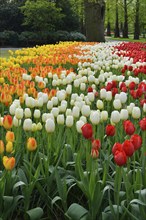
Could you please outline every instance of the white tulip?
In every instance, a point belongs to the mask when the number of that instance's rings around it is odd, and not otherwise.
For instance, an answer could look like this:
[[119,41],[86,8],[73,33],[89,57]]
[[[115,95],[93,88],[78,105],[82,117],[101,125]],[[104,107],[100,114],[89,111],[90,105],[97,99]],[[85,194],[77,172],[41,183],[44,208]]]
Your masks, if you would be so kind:
[[53,101],[53,106],[57,106],[58,104],[58,98],[54,96],[54,97],[51,98],[52,103]]
[[41,113],[39,109],[35,109],[34,112],[34,118],[39,119],[41,115]]
[[28,118],[24,120],[23,125],[23,129],[26,131],[31,131],[32,129],[32,120]]
[[115,110],[115,112],[114,110],[111,114],[111,121],[116,124],[117,123],[120,121],[120,113],[119,112]]
[[89,116],[91,111],[90,110],[90,106],[88,105],[83,105],[81,109],[81,111],[82,115],[88,117]]
[[132,112],[132,117],[135,119],[139,119],[141,115],[141,111],[139,107],[133,107]]
[[102,111],[100,115],[101,119],[101,121],[106,121],[108,118],[108,112],[106,111]]
[[48,94],[44,93],[43,94],[42,99],[43,97],[43,103],[47,103],[48,101]]
[[71,99],[75,101],[78,96],[78,94],[76,93],[74,93],[71,95]]
[[68,127],[72,127],[73,125],[74,119],[72,115],[67,115],[66,120],[66,126]]
[[77,88],[79,87],[80,83],[81,82],[77,79],[75,80],[74,81],[74,87]]
[[82,122],[87,123],[87,118],[85,116],[81,116],[79,120],[84,121]]
[[30,118],[32,114],[30,108],[25,108],[24,110],[24,114],[25,118]]
[[21,108],[17,108],[15,112],[15,116],[18,120],[23,118],[23,109]]
[[13,120],[13,124],[15,127],[19,127],[21,124],[21,118],[19,121],[14,115]]
[[15,115],[15,113],[17,106],[15,104],[11,104],[13,105],[10,105],[9,110],[11,115]]
[[44,102],[43,101],[43,97],[39,97],[41,98],[38,98],[37,103],[37,107],[41,108],[43,106]]
[[74,106],[72,110],[72,113],[73,117],[78,118],[80,114],[80,108],[76,106]]
[[90,118],[91,123],[94,125],[95,125],[99,124],[100,120],[100,113],[97,111],[91,111]]
[[120,99],[115,99],[113,102],[113,104],[114,108],[118,110],[122,108],[122,105]]
[[80,85],[80,89],[81,91],[85,91],[86,89],[86,84],[85,83],[81,83]]
[[57,92],[57,97],[59,101],[65,100],[66,95],[65,91],[62,90]]
[[121,92],[120,95],[120,97],[119,98],[122,104],[125,103],[126,103],[127,99],[127,94],[125,92]]
[[25,103],[27,107],[32,108],[36,107],[35,106],[35,100],[31,97],[26,97]]
[[55,118],[56,117],[57,117],[59,113],[59,108],[57,107],[53,107],[51,111],[51,112]]
[[78,133],[82,133],[81,127],[85,124],[82,120],[80,120],[76,122],[76,128]]
[[37,131],[37,124],[36,123],[32,123],[32,130],[33,132]]
[[95,97],[93,92],[89,92],[87,95],[88,98],[90,102],[93,102]]
[[57,123],[61,125],[64,125],[65,120],[64,115],[65,114],[59,114],[57,117]]
[[50,110],[53,108],[53,101],[49,100],[47,104],[47,109]]
[[43,127],[41,123],[42,122],[37,123],[36,127],[37,125],[37,129],[38,131],[42,130],[42,126]]
[[67,85],[66,90],[66,94],[70,95],[72,92],[72,85]]
[[106,90],[104,88],[100,90],[100,97],[101,99],[105,99],[106,97]]
[[50,118],[46,120],[45,128],[48,133],[53,133],[55,130],[55,125],[54,120],[53,120]]
[[146,114],[146,103],[144,103],[143,106],[143,112],[145,112]]
[[102,109],[104,108],[104,104],[102,100],[98,99],[96,103],[97,108],[101,110]]
[[72,110],[70,109],[66,109],[66,116],[68,116],[72,115]]
[[111,91],[107,91],[106,94],[106,101],[111,101],[112,99],[112,92]]
[[127,120],[129,115],[128,112],[128,110],[126,109],[121,109],[120,114],[120,119],[123,120]]

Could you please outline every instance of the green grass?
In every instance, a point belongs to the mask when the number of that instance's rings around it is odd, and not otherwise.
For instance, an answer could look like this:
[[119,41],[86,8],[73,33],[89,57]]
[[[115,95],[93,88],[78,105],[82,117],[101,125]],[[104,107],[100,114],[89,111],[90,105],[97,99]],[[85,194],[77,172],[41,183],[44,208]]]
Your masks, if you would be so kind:
[[129,35],[129,38],[121,38],[123,37],[118,38],[114,38],[114,36],[108,37],[106,37],[108,41],[109,40],[113,40],[122,41],[135,42],[139,42],[146,43],[146,38],[141,38],[141,36],[139,40],[135,40],[133,39],[133,35]]

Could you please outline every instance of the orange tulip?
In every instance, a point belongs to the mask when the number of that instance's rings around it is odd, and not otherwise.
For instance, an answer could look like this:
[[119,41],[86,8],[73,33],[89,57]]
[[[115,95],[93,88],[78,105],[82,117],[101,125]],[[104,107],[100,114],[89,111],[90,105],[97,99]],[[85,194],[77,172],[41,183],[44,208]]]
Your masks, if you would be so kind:
[[3,158],[3,164],[6,170],[12,170],[15,166],[15,158],[13,157],[7,158],[9,157],[5,156]]
[[9,115],[5,115],[3,121],[3,127],[6,129],[11,129],[13,124],[13,120],[11,116]]
[[15,138],[14,132],[8,131],[7,130],[6,136],[7,137],[5,137],[7,142],[10,142],[8,141],[13,142],[14,142]]
[[37,143],[35,139],[36,138],[30,137],[27,141],[27,149],[30,151],[35,151],[37,147]]
[[4,143],[1,139],[0,141],[0,153],[1,155],[4,151]]

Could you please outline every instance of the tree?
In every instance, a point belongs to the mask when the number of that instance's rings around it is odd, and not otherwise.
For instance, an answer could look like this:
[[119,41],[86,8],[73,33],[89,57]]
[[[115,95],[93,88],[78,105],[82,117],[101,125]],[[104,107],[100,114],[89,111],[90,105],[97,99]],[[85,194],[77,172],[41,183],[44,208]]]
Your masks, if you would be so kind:
[[56,7],[56,4],[53,2],[46,0],[37,0],[33,1],[27,0],[25,3],[25,5],[21,7],[22,13],[23,11],[25,21],[24,24],[30,26],[32,30],[39,31],[46,31],[55,30],[55,25],[65,16],[61,13],[61,9]]
[[94,0],[96,1],[90,0],[84,0],[84,5],[85,19],[85,23],[86,35],[87,41],[94,41],[103,42],[105,41],[104,32],[104,27],[105,9],[105,1],[103,0]]
[[115,27],[115,32],[114,37],[117,38],[115,37],[120,37],[119,26],[119,17],[118,4],[118,0],[116,0],[116,14]]
[[139,10],[140,4],[139,0],[136,0],[136,8],[135,6],[136,10],[135,16],[134,29],[134,39],[139,39],[140,31],[139,16]]
[[128,38],[128,19],[127,6],[127,0],[124,0],[124,21],[123,34],[123,38]]

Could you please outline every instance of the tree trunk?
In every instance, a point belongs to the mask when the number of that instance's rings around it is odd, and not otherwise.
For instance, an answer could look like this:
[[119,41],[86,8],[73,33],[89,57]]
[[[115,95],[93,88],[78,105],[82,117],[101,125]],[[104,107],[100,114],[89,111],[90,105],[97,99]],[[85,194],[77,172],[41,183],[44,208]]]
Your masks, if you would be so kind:
[[139,3],[140,5],[139,0],[137,0],[136,3],[136,13],[135,17],[134,30],[134,39],[139,39],[140,31],[139,18]]
[[105,8],[105,3],[104,1],[100,1],[100,4],[99,1],[93,2],[87,1],[89,0],[84,0],[85,17],[85,21],[86,35],[87,41],[94,42],[105,42],[104,31],[104,26]]
[[119,28],[119,21],[118,8],[118,0],[116,0],[116,17],[115,28],[115,32],[114,37],[117,38],[115,37],[120,37]]
[[110,22],[108,20],[107,29],[107,36],[111,36],[111,29]]
[[127,6],[127,0],[124,0],[124,23],[123,34],[123,38],[128,38],[128,19]]

